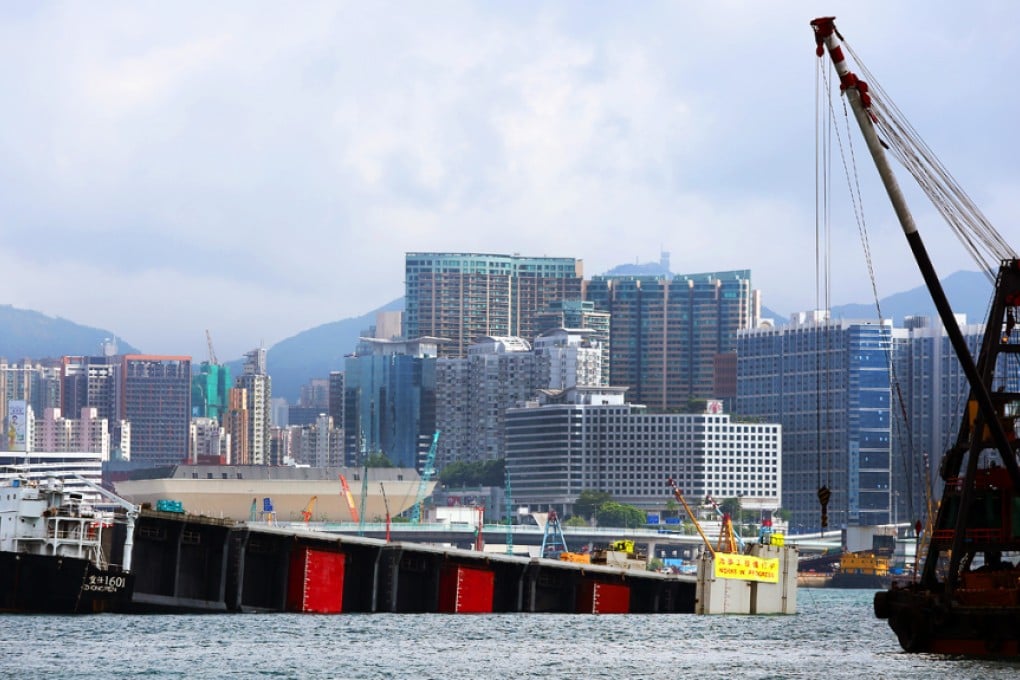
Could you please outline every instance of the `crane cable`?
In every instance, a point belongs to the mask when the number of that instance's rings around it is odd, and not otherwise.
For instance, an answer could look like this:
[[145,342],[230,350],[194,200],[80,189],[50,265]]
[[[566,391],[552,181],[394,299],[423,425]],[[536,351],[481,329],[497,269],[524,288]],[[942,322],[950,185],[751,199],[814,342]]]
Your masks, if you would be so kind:
[[905,167],[949,225],[981,270],[992,280],[1000,260],[1017,258],[1015,251],[989,221],[899,110],[855,52],[840,35],[844,48],[868,83],[872,101],[871,110],[877,128],[881,132],[892,155]]

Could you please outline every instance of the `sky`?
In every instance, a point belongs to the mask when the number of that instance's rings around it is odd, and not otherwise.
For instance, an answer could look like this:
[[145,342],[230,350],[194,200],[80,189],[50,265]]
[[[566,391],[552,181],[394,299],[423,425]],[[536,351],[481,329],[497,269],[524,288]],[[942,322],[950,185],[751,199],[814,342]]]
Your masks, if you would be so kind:
[[[1016,150],[1020,2],[891,2],[355,2],[2,2],[0,6],[0,156],[1,302],[109,330],[146,353],[206,356],[206,329],[222,361],[328,322],[361,315],[403,295],[404,254],[422,251],[480,252],[581,258],[586,278],[622,263],[656,261],[665,250],[676,274],[749,269],[766,306],[783,314],[816,307],[816,110],[818,66],[809,20],[827,14],[911,123],[1009,241],[1016,244],[1020,173]],[[868,235],[880,296],[918,286],[922,282],[855,132]],[[830,297],[834,304],[873,300],[856,222],[831,199]],[[911,203],[940,275],[975,268],[928,207]],[[833,187],[847,182],[834,170]]]

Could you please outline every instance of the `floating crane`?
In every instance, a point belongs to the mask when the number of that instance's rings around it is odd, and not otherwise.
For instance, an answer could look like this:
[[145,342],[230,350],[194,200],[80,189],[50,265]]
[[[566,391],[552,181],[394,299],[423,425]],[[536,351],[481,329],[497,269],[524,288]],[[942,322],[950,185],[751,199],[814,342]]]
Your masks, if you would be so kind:
[[421,518],[424,500],[428,484],[435,472],[434,468],[438,441],[440,435],[440,431],[436,430],[423,467],[415,504],[412,508],[411,519],[411,524],[418,524]]

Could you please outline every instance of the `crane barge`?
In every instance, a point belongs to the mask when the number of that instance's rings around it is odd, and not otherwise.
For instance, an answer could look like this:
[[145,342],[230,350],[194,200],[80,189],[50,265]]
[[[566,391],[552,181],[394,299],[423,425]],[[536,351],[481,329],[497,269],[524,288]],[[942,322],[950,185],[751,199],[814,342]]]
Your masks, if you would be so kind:
[[[956,441],[943,456],[940,467],[943,489],[919,580],[893,586],[875,595],[874,612],[878,618],[887,620],[904,651],[1016,658],[1020,655],[1020,483],[1015,423],[1020,411],[1020,335],[1014,331],[1020,310],[1020,259],[943,168],[877,87],[862,80],[850,67],[832,16],[812,20],[818,58],[828,53],[855,118],[970,388]],[[971,355],[886,155],[887,147],[905,165],[963,241],[983,269],[994,277],[994,290],[977,360]]]

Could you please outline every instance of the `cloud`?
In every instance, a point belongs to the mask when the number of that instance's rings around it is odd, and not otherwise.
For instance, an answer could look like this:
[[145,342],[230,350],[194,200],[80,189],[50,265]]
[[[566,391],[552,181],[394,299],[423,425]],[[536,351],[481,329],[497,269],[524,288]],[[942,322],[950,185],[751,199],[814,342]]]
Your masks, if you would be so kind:
[[[1009,29],[1020,12],[1010,2],[935,8],[926,3],[693,4],[647,3],[638,8],[610,3],[301,3],[131,4],[96,2],[0,7],[0,88],[8,94],[0,137],[0,216],[4,231],[7,302],[108,328],[146,351],[204,355],[204,328],[210,328],[222,358],[323,323],[364,312],[403,294],[403,253],[420,249],[578,256],[591,276],[622,262],[656,260],[660,249],[671,251],[674,271],[685,273],[749,268],[768,305],[783,312],[814,305],[814,44],[807,21],[817,12],[836,12],[843,31],[944,160],[1002,224],[1014,219],[1016,186],[1011,111],[1017,107],[1007,71],[1018,55]],[[884,197],[871,191],[867,212],[878,281],[891,292],[917,283]],[[867,301],[871,290],[854,222],[845,213],[833,215],[834,301]],[[947,273],[968,266],[947,239],[932,234],[932,247]],[[874,189],[873,171],[858,157],[864,188]],[[932,213],[918,208],[927,235]]]

